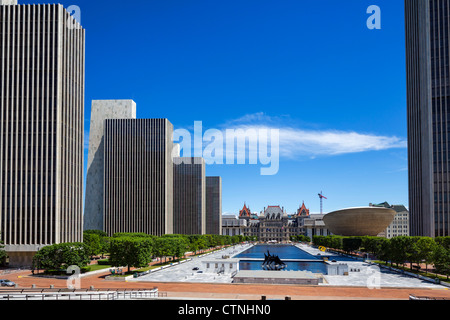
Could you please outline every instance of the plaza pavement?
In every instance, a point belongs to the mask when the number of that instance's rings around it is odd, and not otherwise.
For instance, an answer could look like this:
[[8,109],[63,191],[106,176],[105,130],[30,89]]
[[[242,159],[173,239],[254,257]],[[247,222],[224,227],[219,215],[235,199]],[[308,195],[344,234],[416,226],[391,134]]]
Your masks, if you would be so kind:
[[307,245],[301,244],[296,246],[313,255],[319,254],[324,255],[331,256],[329,260],[335,259],[338,262],[346,263],[349,268],[349,272],[348,276],[332,275],[324,275],[324,279],[327,280],[321,285],[338,286],[352,286],[359,287],[363,286],[374,289],[378,287],[384,288],[388,287],[417,288],[446,289],[446,287],[439,285],[413,277],[405,275],[403,275],[385,268],[381,268],[377,265],[354,259],[341,256],[335,253],[324,253],[316,248]]
[[[107,281],[104,276],[109,275],[109,271],[88,275],[80,280],[81,288],[88,289],[92,286],[96,289],[146,289],[156,287],[167,295],[162,299],[223,300],[260,300],[263,295],[270,299],[283,299],[287,296],[294,300],[408,300],[410,295],[450,299],[450,290],[445,287],[435,285],[421,281],[415,278],[407,277],[381,270],[381,287],[372,289],[368,287],[362,271],[354,273],[350,272],[349,276],[326,276],[327,283],[318,286],[304,285],[284,285],[230,284],[231,277],[225,276],[198,274],[192,275],[192,268],[201,264],[202,259],[210,259],[215,256],[234,255],[244,250],[248,247],[237,246],[205,256],[196,258],[189,262],[162,270],[156,272],[146,279],[142,277],[128,282]],[[19,270],[6,274],[0,275],[1,279],[9,279],[17,283],[20,288],[30,288],[33,284],[38,288],[49,288],[50,284],[57,288],[67,288],[67,279],[41,278],[32,276],[30,270]],[[361,269],[365,267],[362,261],[350,261],[352,267]],[[309,247],[299,246],[313,254],[317,254],[316,249]],[[189,270],[189,276],[185,276]]]
[[[334,259],[339,262],[346,263],[349,267],[349,276],[335,275],[323,275],[324,282],[319,285],[324,286],[345,286],[374,288],[383,287],[421,288],[440,289],[444,289],[445,287],[438,285],[416,278],[400,274],[362,261],[344,257],[334,253],[327,252],[326,255],[331,256],[330,260]],[[179,282],[202,283],[232,283],[233,279],[230,274],[200,273],[192,268],[197,267],[202,272],[202,261],[221,257],[223,255],[233,256],[248,249],[252,245],[240,245],[202,256],[193,258],[191,261],[177,265],[134,279],[130,279],[129,282]],[[306,245],[300,243],[297,247],[315,256],[324,253],[316,248]]]
[[[245,244],[243,245],[238,245],[203,255],[194,257],[190,261],[175,265],[165,269],[159,270],[138,278],[127,280],[130,282],[181,282],[204,283],[231,283],[233,279],[230,274],[203,273],[202,261],[221,258],[223,255],[232,257],[246,250],[252,246],[251,244]],[[199,268],[199,270],[192,270],[195,268]]]

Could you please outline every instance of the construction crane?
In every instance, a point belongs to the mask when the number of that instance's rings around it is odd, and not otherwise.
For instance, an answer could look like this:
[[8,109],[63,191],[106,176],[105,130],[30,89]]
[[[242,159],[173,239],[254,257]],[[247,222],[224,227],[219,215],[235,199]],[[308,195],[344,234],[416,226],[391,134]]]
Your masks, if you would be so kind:
[[322,190],[318,195],[320,199],[320,214],[323,214],[323,199],[327,199],[324,195],[323,197]]

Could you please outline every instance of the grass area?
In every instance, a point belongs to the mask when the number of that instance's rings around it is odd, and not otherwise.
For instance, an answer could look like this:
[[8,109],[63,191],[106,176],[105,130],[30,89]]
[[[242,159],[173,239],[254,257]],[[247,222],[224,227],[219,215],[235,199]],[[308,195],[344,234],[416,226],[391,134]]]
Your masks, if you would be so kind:
[[173,260],[156,264],[141,268],[132,270],[128,272],[129,271],[125,271],[123,275],[111,275],[114,277],[124,277],[132,275],[135,273],[138,273],[148,271],[150,270],[159,268],[163,266],[169,265],[172,263],[180,262],[187,259],[176,259],[178,260]]
[[110,265],[106,265],[92,264],[94,265],[89,265],[86,272],[89,272],[103,269],[112,268],[112,266]]
[[433,279],[438,279],[443,282],[450,283],[450,279],[449,279],[445,276],[429,272],[420,271],[413,268],[412,271],[409,267],[405,267],[401,265],[393,265],[391,266],[391,264],[384,261],[374,260],[373,262],[389,267],[391,267],[402,270],[408,272],[416,274],[427,277]]
[[[113,267],[110,265],[103,265],[93,264],[95,265],[91,265],[81,268],[80,270],[81,274],[88,272],[104,269],[111,268]],[[40,275],[61,276],[69,276],[72,274],[68,274],[65,270],[47,270],[49,271],[44,271],[39,273]]]

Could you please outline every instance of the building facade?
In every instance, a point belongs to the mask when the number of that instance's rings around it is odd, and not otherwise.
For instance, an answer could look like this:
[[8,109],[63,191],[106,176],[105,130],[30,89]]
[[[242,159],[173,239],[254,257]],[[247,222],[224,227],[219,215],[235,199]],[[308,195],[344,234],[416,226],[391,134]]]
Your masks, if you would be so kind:
[[173,233],[173,165],[172,156],[173,144],[172,139],[173,125],[166,119],[106,119],[104,126],[104,223],[103,230],[110,236],[117,232],[141,232],[158,236]]
[[244,235],[246,227],[247,227],[247,220],[243,219],[239,219],[237,216],[233,215],[222,215],[222,235],[234,236],[237,235]]
[[326,214],[310,214],[309,216],[299,219],[299,226],[301,226],[303,230],[303,234],[309,237],[312,241],[312,237],[316,235],[321,236],[327,236],[332,234],[328,229],[325,224],[323,220],[323,218]]
[[85,206],[84,213],[84,230],[103,230],[103,208],[104,198],[103,194],[104,190],[104,123],[106,119],[136,119],[136,103],[132,100],[92,100],[91,111],[89,135],[89,144],[87,168],[86,181]]
[[415,236],[450,236],[450,204],[449,165],[450,137],[447,132],[450,125],[450,90],[449,43],[450,35],[449,20],[450,0],[405,0],[406,61],[408,146],[409,203],[410,221],[410,235]]
[[206,188],[205,165],[205,159],[198,157],[181,157],[174,158],[173,173],[173,184],[174,188],[173,205],[174,212],[173,229],[174,233],[179,234],[206,234]]
[[292,238],[290,237],[305,233],[300,221],[304,217],[300,217],[299,213],[310,212],[303,204],[303,209],[301,208],[294,214],[288,214],[284,209],[284,207],[276,206],[269,206],[264,208],[259,215],[252,213],[249,207],[245,203],[244,206],[239,213],[239,220],[246,222],[239,225],[240,230],[243,230],[242,236],[256,237],[260,242],[288,242]]
[[232,235],[239,234],[246,236],[250,236],[257,237],[258,241],[267,242],[289,242],[292,236],[303,235],[307,236],[311,238],[316,235],[321,235],[326,236],[331,234],[323,221],[324,214],[310,214],[310,210],[303,204],[292,214],[288,214],[283,207],[277,206],[271,206],[265,207],[263,211],[258,215],[252,212],[249,207],[245,203],[238,216],[230,215],[225,216],[222,220],[224,234]]
[[166,119],[136,119],[136,104],[131,100],[93,100],[92,105],[85,207],[85,220],[84,229],[104,230],[110,236],[118,232],[142,232],[155,235],[176,233],[185,234],[221,234],[221,177],[205,177],[205,161],[201,158],[180,158],[180,146],[173,142],[173,125]]
[[217,176],[212,177],[206,177],[206,214],[206,234],[222,234],[222,184],[221,177]]
[[303,202],[297,211],[296,219],[300,234],[307,236],[312,240],[312,237],[316,235],[325,236],[332,234],[327,228],[323,220],[324,214],[310,214],[310,211],[306,207]]
[[290,235],[298,235],[299,233],[297,226],[296,219],[290,219],[288,215],[284,209],[279,206],[268,206],[259,217],[259,234],[258,239],[263,242],[267,242],[271,241],[276,242],[286,242],[290,241]]
[[381,207],[390,208],[395,210],[396,214],[391,224],[380,234],[378,236],[389,238],[392,238],[398,236],[410,236],[409,229],[409,212],[404,205],[391,205],[387,202],[377,204],[369,204],[369,206]]
[[62,5],[17,5],[17,1],[0,0],[0,204],[0,240],[4,242],[10,261],[10,265],[29,265],[35,252],[43,246],[56,243],[82,241],[83,215],[83,181],[85,46],[85,31]]

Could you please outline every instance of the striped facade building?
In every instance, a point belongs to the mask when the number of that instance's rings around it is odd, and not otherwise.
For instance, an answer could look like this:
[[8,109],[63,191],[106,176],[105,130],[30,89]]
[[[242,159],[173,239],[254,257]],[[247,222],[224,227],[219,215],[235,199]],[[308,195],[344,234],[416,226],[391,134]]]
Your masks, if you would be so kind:
[[56,243],[82,241],[83,211],[82,207],[83,185],[84,94],[85,31],[61,5],[18,5],[16,0],[0,0],[0,226],[0,239],[4,243],[10,259],[10,265],[29,265],[35,252],[42,246]]
[[169,233],[173,233],[173,167],[172,156],[173,144],[172,139],[173,125],[166,119],[105,119],[104,124],[104,181],[103,230],[110,236],[118,232],[141,232],[158,236]]
[[180,157],[180,145],[173,142],[173,125],[166,119],[136,119],[136,103],[132,100],[92,100],[89,142],[89,151],[86,184],[85,218],[84,230],[103,230],[110,236],[118,232],[142,232],[155,235],[176,233],[189,234],[221,234],[221,177],[205,177],[205,160],[201,158]]
[[89,146],[87,167],[84,218],[84,230],[103,230],[104,222],[103,224],[104,186],[104,124],[106,119],[136,119],[136,103],[132,100],[93,100],[91,106],[91,111],[89,135]]
[[450,134],[450,67],[449,47],[450,33],[450,0],[405,0],[406,57],[408,148],[410,235],[415,236],[450,236]]
[[206,218],[206,234],[221,234],[222,230],[222,181],[220,176],[207,176],[206,179]]
[[174,182],[174,233],[179,234],[206,234],[206,188],[205,165],[205,159],[198,157],[182,157],[180,158],[174,158],[173,174]]

